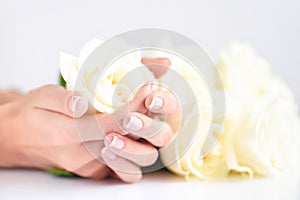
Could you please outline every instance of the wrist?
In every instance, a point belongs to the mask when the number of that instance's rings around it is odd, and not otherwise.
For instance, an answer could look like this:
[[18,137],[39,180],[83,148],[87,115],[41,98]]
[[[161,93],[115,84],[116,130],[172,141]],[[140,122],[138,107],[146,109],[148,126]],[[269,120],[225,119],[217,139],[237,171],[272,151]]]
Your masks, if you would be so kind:
[[15,156],[13,154],[14,144],[14,140],[12,137],[13,132],[9,130],[10,125],[11,121],[11,117],[10,117],[12,112],[11,105],[9,104],[3,104],[1,105],[0,106],[0,167],[11,167],[14,165],[14,161],[13,161]]
[[20,97],[23,96],[21,93],[13,91],[8,92],[4,92],[0,91],[0,105],[3,104],[11,102],[16,100]]
[[27,151],[25,141],[29,139],[23,134],[27,131],[19,131],[24,128],[21,124],[17,122],[18,116],[18,109],[15,103],[7,103],[0,105],[0,167],[29,167],[40,168],[34,161],[34,156],[30,155],[31,150]]

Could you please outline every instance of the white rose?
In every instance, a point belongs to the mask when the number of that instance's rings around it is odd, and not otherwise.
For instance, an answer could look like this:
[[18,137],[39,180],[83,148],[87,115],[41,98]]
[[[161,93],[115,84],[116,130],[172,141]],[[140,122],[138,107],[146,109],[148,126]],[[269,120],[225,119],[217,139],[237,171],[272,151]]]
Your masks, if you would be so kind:
[[291,92],[284,84],[281,80],[270,72],[269,65],[262,59],[257,57],[254,52],[248,45],[235,43],[227,51],[223,52],[221,59],[217,65],[221,76],[224,82],[227,108],[226,113],[226,122],[221,142],[224,147],[226,160],[228,169],[241,173],[246,173],[251,176],[256,175],[268,176],[290,167],[291,162],[295,157],[298,144],[300,130],[299,127],[299,120],[297,114],[297,107]]
[[[166,151],[161,152],[161,158],[164,163],[172,163],[166,167],[171,171],[181,176],[185,177],[186,180],[190,180],[195,178],[200,179],[213,179],[223,177],[225,177],[228,173],[225,157],[224,153],[223,146],[217,143],[216,136],[212,134],[215,132],[208,132],[211,124],[211,112],[205,112],[204,110],[200,110],[195,113],[195,108],[192,113],[185,119],[183,126],[181,130],[182,134],[177,136],[177,140],[171,148]],[[211,137],[212,141],[211,141],[210,145],[215,144],[213,150],[207,155],[203,155],[204,142],[207,142],[207,137]],[[199,126],[195,133],[195,137],[191,145],[187,148],[186,144],[190,141],[186,141],[185,135],[189,133],[193,133],[195,131],[192,127]],[[171,162],[169,156],[174,154],[181,157],[180,158]],[[217,127],[221,124],[217,122],[212,125]],[[199,119],[202,119],[200,123]]]
[[[234,97],[237,98],[231,101],[230,97],[226,100],[233,105],[229,106],[228,119],[224,133],[223,140],[226,152],[228,169],[247,173],[251,176],[256,175],[270,176],[290,167],[296,155],[297,141],[299,137],[299,120],[297,114],[297,107],[289,91],[280,80],[276,79],[270,84],[274,87],[269,88],[263,96],[259,96],[250,103],[244,98]],[[233,114],[235,109],[244,109],[243,113],[239,115]],[[238,101],[242,102],[244,99],[246,103],[239,104],[243,107],[238,106],[234,102]]]
[[[92,66],[93,68],[84,69],[84,76],[82,80],[78,80],[78,75],[86,58],[103,42],[97,39],[93,39],[85,45],[83,49],[82,49],[78,58],[75,57],[62,52],[60,55],[60,63],[61,73],[67,84],[67,89],[74,90],[76,85],[76,89],[84,93],[96,110],[106,113],[112,112],[117,108],[128,102],[129,99],[137,88],[136,87],[155,80],[153,73],[148,70],[149,69],[141,64],[141,57],[138,52],[134,52],[121,57],[109,66]],[[100,73],[104,73],[99,81]]]
[[234,90],[241,94],[241,93],[257,95],[263,94],[264,92],[269,86],[270,81],[272,77],[271,69],[268,63],[263,59],[257,56],[254,50],[251,46],[245,43],[233,42],[228,49],[222,51],[219,59],[216,66],[220,76],[221,76],[223,83],[223,88],[227,90]]

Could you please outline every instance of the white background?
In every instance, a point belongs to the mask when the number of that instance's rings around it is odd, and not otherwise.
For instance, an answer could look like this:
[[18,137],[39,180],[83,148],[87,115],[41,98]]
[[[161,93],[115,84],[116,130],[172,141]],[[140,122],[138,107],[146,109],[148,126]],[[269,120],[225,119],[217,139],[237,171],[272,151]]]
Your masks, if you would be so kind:
[[[204,46],[215,59],[220,50],[234,40],[250,42],[257,50],[258,54],[270,62],[274,70],[285,80],[295,93],[298,103],[300,103],[299,75],[300,59],[298,47],[300,46],[300,5],[299,0],[287,0],[283,1],[273,0],[264,1],[260,0],[243,1],[237,0],[176,1],[172,0],[150,0],[118,1],[114,0],[98,1],[53,0],[49,1],[19,0],[0,0],[0,88],[19,88],[25,91],[48,83],[57,83],[59,70],[58,65],[58,55],[61,50],[77,55],[84,43],[94,37],[106,39],[125,31],[139,28],[150,27],[171,29],[187,36]],[[116,198],[145,199],[153,199],[159,197],[172,198],[186,197],[202,199],[275,199],[299,199],[299,192],[300,182],[291,183],[290,179],[283,181],[266,180],[224,184],[220,183],[187,183],[169,174],[148,176],[140,183],[128,186],[118,183],[85,181],[81,180],[57,179],[39,172],[12,170],[0,170],[0,200],[7,199],[66,199],[70,197],[74,199],[82,199],[86,197],[101,200],[103,196]]]
[[0,88],[17,87],[26,90],[48,83],[56,83],[59,71],[58,64],[58,56],[60,49],[77,55],[84,43],[94,37],[106,39],[122,32],[138,28],[151,27],[171,29],[189,37],[205,47],[212,56],[216,58],[221,49],[225,47],[233,40],[250,42],[257,50],[258,54],[268,60],[273,67],[294,91],[298,102],[300,103],[299,75],[300,59],[299,53],[300,39],[300,4],[298,0],[253,0],[249,1],[231,0],[208,0],[204,1],[190,0],[179,1],[171,0],[150,0],[146,1],[140,0],[117,1],[117,0],[98,1],[55,0],[48,1],[20,0],[0,0]]
[[0,200],[98,200],[119,200],[141,200],[183,200],[195,200],[284,200],[300,200],[300,195],[299,191],[300,183],[298,179],[288,174],[274,178],[267,179],[237,180],[233,178],[229,181],[209,181],[187,182],[182,179],[164,171],[149,174],[145,174],[141,182],[134,184],[125,184],[115,180],[105,180],[99,181],[83,179],[61,178],[54,177],[40,171],[20,170],[0,170]]

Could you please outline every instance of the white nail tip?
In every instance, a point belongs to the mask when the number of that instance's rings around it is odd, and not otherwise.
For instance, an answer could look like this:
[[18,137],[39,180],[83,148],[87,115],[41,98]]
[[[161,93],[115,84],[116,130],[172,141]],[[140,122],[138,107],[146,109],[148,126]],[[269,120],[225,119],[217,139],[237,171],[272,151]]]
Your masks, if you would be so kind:
[[113,136],[112,140],[109,145],[110,146],[117,149],[121,149],[123,148],[125,144],[123,140],[117,136],[115,136],[117,135]]
[[78,101],[79,101],[83,98],[81,96],[75,95],[77,96],[73,96],[72,99],[71,111],[74,112],[76,112],[78,103]]
[[149,109],[152,110],[157,110],[161,108],[162,108],[163,102],[163,100],[161,98],[157,97],[153,97],[151,102],[149,106]]
[[118,139],[118,137],[117,136],[113,136],[113,140],[111,141],[110,146],[113,146],[111,147],[115,146]]
[[80,116],[85,113],[88,109],[89,104],[87,99],[85,97],[78,95],[74,95],[71,100],[70,111],[74,113],[76,117],[77,116]]
[[125,125],[125,127],[132,130],[137,131],[141,129],[142,129],[143,125],[143,122],[138,118],[134,116],[131,116],[128,123]]

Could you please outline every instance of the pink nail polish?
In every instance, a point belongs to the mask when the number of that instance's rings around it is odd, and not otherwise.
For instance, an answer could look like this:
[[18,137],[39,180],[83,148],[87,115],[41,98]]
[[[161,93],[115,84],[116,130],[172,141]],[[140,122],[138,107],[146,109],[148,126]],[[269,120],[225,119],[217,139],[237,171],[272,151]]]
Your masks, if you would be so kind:
[[117,136],[115,135],[114,134],[112,141],[110,142],[110,146],[115,148],[117,149],[121,149],[123,148],[125,144],[123,140]]
[[158,97],[153,97],[151,103],[149,105],[149,109],[152,110],[157,110],[161,109],[163,105],[163,101],[162,98]]
[[78,102],[79,102],[82,97],[79,95],[74,95],[74,97],[73,95],[69,101],[69,108],[73,113],[76,112]]
[[124,127],[130,130],[137,131],[138,131],[142,129],[143,127],[143,123],[139,118],[134,116],[130,116],[129,120],[125,120],[128,122],[125,122],[124,126],[126,126]]
[[70,98],[69,103],[69,105],[68,105],[71,112],[72,112],[76,115],[81,115],[87,111],[88,109],[88,104],[89,106],[88,100],[84,97],[80,95],[74,95]]

